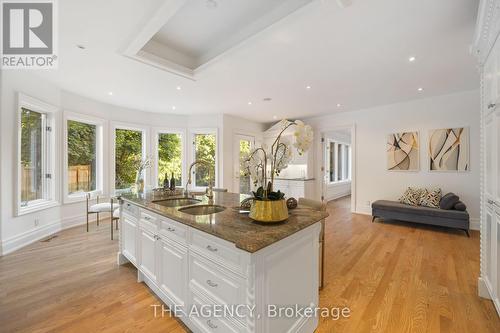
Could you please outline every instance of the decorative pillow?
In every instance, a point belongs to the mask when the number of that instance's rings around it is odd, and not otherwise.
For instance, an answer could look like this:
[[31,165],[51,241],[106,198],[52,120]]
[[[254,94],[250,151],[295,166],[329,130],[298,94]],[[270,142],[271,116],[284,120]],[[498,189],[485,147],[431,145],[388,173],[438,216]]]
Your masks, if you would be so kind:
[[459,202],[459,198],[456,194],[449,192],[451,193],[448,193],[441,198],[440,203],[439,205],[441,209],[448,210],[453,209],[455,204],[458,202]]
[[408,187],[404,194],[400,197],[399,202],[401,203],[410,205],[415,206],[419,205],[419,203],[421,199],[422,191],[424,190],[417,188]]
[[420,198],[420,205],[423,206],[434,208],[439,208],[440,206],[441,196],[441,189],[437,189],[433,190],[424,189],[423,193]]
[[455,210],[462,211],[466,211],[466,205],[461,201],[457,201],[459,202],[455,203],[454,208]]

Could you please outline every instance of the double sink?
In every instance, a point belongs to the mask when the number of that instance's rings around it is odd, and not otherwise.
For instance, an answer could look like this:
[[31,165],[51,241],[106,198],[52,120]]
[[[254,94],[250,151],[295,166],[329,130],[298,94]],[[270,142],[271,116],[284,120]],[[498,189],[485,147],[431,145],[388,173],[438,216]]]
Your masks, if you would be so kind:
[[184,213],[192,215],[208,215],[218,213],[223,211],[227,208],[217,205],[210,205],[206,204],[200,205],[196,205],[201,202],[201,200],[192,198],[173,198],[169,199],[165,199],[161,200],[153,201],[153,203],[167,207],[181,207],[176,210]]

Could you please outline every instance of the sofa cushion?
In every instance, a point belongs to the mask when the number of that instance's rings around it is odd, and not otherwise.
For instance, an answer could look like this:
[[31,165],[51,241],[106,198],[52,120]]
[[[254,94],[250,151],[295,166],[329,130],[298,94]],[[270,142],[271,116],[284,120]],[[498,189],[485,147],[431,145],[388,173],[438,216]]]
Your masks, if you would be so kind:
[[461,201],[457,201],[459,202],[455,203],[454,208],[455,210],[460,211],[466,211],[466,205]]
[[415,206],[419,205],[421,198],[422,192],[423,190],[418,188],[408,187],[404,193],[399,199],[400,203],[408,205]]
[[459,197],[455,194],[451,192],[443,196],[440,201],[440,208],[443,209],[448,210],[453,209],[456,203],[459,202]]
[[412,206],[393,201],[383,200],[377,200],[372,205],[372,210],[381,210],[397,212],[411,214],[421,215],[433,217],[440,217],[452,219],[464,220],[468,220],[469,216],[466,211],[450,210],[445,210],[438,208],[434,208],[422,206]]
[[422,206],[434,208],[439,208],[440,200],[441,202],[441,189],[437,189],[433,190],[424,189],[424,191],[421,196],[420,199],[420,206]]

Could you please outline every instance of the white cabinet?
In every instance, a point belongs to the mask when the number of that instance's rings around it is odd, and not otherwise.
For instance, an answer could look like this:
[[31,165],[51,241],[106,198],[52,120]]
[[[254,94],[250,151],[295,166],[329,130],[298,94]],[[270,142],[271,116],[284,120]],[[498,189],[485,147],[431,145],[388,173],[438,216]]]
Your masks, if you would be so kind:
[[152,280],[156,282],[157,281],[156,254],[156,247],[157,236],[150,232],[141,228],[139,232],[140,232],[140,257],[139,264],[142,271]]
[[188,278],[188,257],[187,248],[172,241],[164,238],[159,239],[160,275],[160,283],[159,283],[161,290],[167,294],[173,304],[184,306],[186,301],[186,293],[187,291],[185,285]]
[[275,191],[279,190],[284,193],[286,198],[290,198],[292,197],[296,199],[303,197],[304,198],[313,198],[314,184],[314,180],[286,179],[275,179],[274,184],[274,189]]
[[136,245],[137,239],[136,235],[137,229],[137,219],[134,218],[126,214],[123,214],[121,220],[121,226],[124,230],[122,234],[124,238],[121,240],[122,248],[122,252],[132,263],[136,264],[137,260],[136,259],[136,250],[137,246]]

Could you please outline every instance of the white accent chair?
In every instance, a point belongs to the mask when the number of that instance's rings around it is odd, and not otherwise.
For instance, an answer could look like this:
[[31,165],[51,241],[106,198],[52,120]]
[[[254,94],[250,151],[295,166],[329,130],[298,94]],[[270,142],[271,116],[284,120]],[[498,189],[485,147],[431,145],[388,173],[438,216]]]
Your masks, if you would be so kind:
[[110,199],[110,202],[104,203],[99,203],[99,195],[96,196],[96,204],[90,206],[89,203],[91,198],[91,194],[87,192],[86,199],[86,223],[87,233],[89,230],[89,215],[93,214],[97,214],[97,225],[99,226],[100,221],[99,216],[100,213],[110,213],[111,225],[111,240],[113,240],[113,221],[115,221],[117,231],[118,229],[118,225],[120,213],[120,209],[118,205],[115,204],[113,198]]
[[[320,271],[319,272],[319,290],[323,289],[324,283],[324,265],[325,257],[324,259],[325,225],[325,218],[321,222],[321,229],[319,243],[320,243],[319,254],[320,258],[319,267]],[[326,203],[324,202],[303,198],[298,198],[298,207],[307,208],[322,211],[326,211]]]

